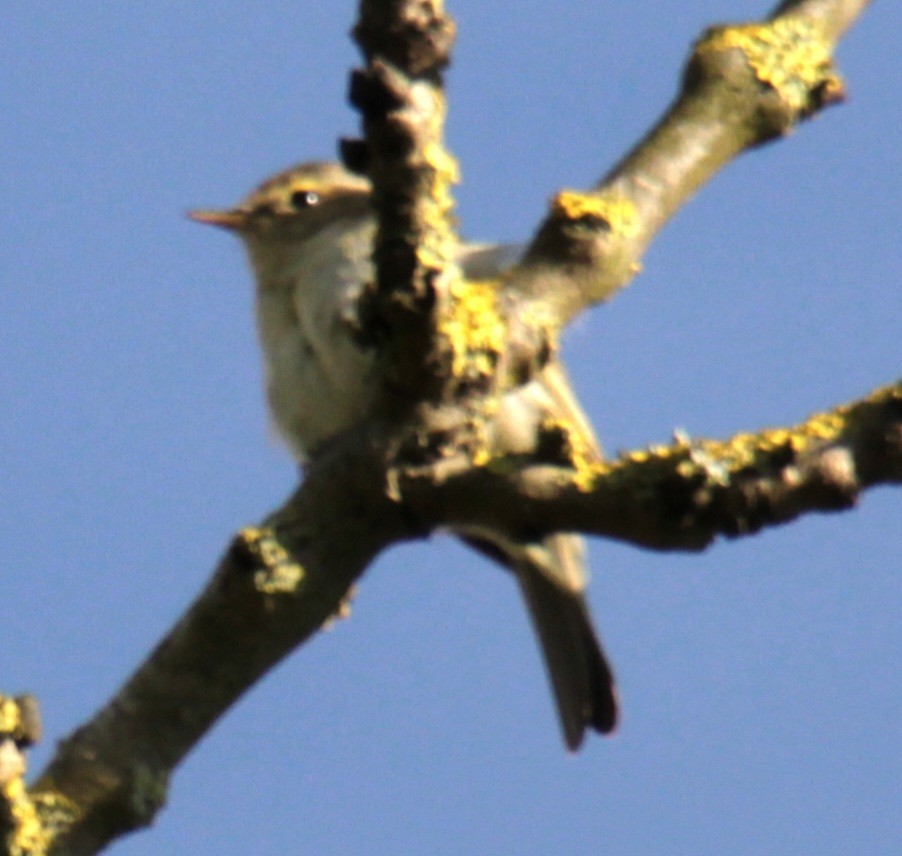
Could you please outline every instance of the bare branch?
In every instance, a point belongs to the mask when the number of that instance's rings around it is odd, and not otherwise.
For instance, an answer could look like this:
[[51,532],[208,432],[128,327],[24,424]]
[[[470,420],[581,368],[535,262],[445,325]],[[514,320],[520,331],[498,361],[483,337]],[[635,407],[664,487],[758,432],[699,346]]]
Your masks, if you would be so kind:
[[844,86],[831,61],[835,42],[867,4],[861,0],[814,0],[783,4],[766,22],[713,28],[703,34],[692,50],[678,97],[646,137],[589,192],[561,191],[552,201],[550,213],[538,231],[511,286],[540,303],[562,324],[590,305],[610,298],[641,270],[640,256],[667,220],[696,193],[699,188],[742,152],[791,132],[797,124],[843,98]]
[[354,35],[366,59],[366,67],[352,73],[350,101],[361,111],[366,142],[344,146],[354,167],[364,166],[373,183],[373,202],[379,222],[374,249],[377,282],[361,312],[364,339],[380,345],[379,354],[390,400],[387,410],[407,412],[403,404],[438,395],[447,385],[449,358],[445,339],[437,334],[439,321],[448,311],[451,284],[461,276],[453,263],[457,242],[452,220],[453,200],[449,189],[457,179],[457,164],[443,146],[445,106],[441,72],[448,62],[456,28],[438,0],[362,0]]
[[239,532],[204,591],[121,690],[87,723],[62,742],[54,759],[33,788],[34,799],[70,805],[70,826],[55,845],[68,854],[92,854],[118,835],[149,824],[164,802],[169,774],[226,709],[276,663],[338,615],[346,614],[350,586],[383,547],[406,536],[398,507],[386,499],[380,459],[365,445],[357,457],[346,453],[328,458],[312,469],[299,492],[281,509],[257,527]]
[[717,536],[737,537],[790,521],[804,513],[843,510],[854,504],[863,489],[879,484],[902,483],[902,382],[879,390],[866,399],[819,414],[794,427],[739,435],[727,441],[695,440],[679,437],[673,445],[624,454],[619,459],[599,464],[583,464],[576,449],[571,468],[500,458],[477,469],[465,462],[451,460],[411,475],[401,488],[412,514],[426,525],[481,525],[522,537],[539,537],[550,531],[581,531],[660,550],[703,550]]

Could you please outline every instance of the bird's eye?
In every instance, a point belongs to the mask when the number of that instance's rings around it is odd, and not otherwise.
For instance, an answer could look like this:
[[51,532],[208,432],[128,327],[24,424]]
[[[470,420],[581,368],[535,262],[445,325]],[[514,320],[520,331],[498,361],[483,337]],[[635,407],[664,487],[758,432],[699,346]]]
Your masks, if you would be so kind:
[[320,201],[320,196],[316,192],[307,190],[300,190],[292,193],[290,197],[290,202],[293,207],[298,210],[314,206]]

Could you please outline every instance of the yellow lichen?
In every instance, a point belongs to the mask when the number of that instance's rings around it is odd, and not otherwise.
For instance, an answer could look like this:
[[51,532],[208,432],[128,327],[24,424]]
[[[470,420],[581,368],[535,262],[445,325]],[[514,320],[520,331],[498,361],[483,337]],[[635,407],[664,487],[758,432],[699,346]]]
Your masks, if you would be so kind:
[[27,695],[16,697],[11,697],[0,694],[0,739],[8,738],[20,745],[29,745],[40,739],[40,721],[35,700]]
[[[804,422],[790,428],[783,427],[763,430],[757,434],[741,433],[725,441],[703,441],[700,445],[708,454],[721,460],[723,465],[734,471],[754,465],[758,455],[772,453],[782,449],[795,454],[802,453],[813,445],[838,439],[849,427],[850,419],[854,416],[857,405],[853,404],[830,411],[813,414]],[[882,396],[893,395],[893,388],[887,388],[870,397],[869,401],[878,402]]]
[[450,191],[452,185],[459,183],[460,178],[459,165],[455,158],[438,142],[429,142],[424,149],[424,160],[433,168],[435,177],[433,197],[438,205],[446,210],[453,207],[454,201]]
[[306,575],[302,565],[293,560],[289,552],[279,541],[273,529],[267,528],[248,527],[242,530],[239,536],[246,550],[259,566],[253,577],[256,590],[266,594],[292,594],[297,592],[299,585]]
[[37,850],[29,851],[29,856],[45,852],[53,841],[62,833],[69,829],[81,816],[81,811],[77,804],[65,796],[55,791],[46,791],[33,795],[33,804],[40,820],[41,831],[38,835],[40,846]]
[[698,51],[719,51],[738,49],[742,51],[758,79],[778,92],[787,105],[795,111],[804,111],[808,108],[812,91],[816,88],[826,89],[827,94],[842,92],[842,81],[832,65],[832,46],[821,28],[814,22],[791,17],[782,17],[770,22],[731,26],[712,30],[697,46]]
[[0,695],[0,733],[12,735],[14,737],[21,728],[21,717],[19,707],[14,698],[4,696]]
[[31,798],[23,780],[20,776],[8,782],[2,787],[2,799],[7,802],[13,823],[5,844],[10,856],[43,856],[61,831],[67,830],[79,816],[78,808],[71,800],[55,792],[40,793]]
[[491,468],[497,463],[497,459],[494,457],[488,444],[481,438],[472,453],[472,462],[474,467]]
[[457,242],[451,226],[454,201],[451,191],[452,186],[459,182],[459,168],[456,160],[440,143],[446,110],[446,104],[440,92],[435,91],[433,87],[428,86],[417,90],[420,97],[429,98],[431,102],[428,109],[432,124],[431,130],[433,139],[425,144],[423,151],[423,161],[429,168],[428,172],[431,182],[428,193],[420,198],[423,222],[426,227],[425,240],[420,241],[417,250],[417,257],[422,266],[433,269],[440,269],[454,257]]
[[[766,457],[777,454],[776,463],[781,466],[791,463],[791,459],[784,459],[782,452],[803,453],[814,445],[840,439],[862,415],[862,409],[894,403],[902,407],[902,382],[879,389],[862,401],[841,406],[833,410],[814,414],[801,424],[788,428],[782,427],[764,430],[758,433],[740,433],[727,440],[692,440],[681,434],[672,446],[654,445],[646,449],[629,450],[613,460],[595,460],[580,450],[579,433],[571,430],[566,420],[550,419],[543,423],[543,430],[565,435],[574,444],[568,451],[573,472],[565,474],[580,491],[592,490],[602,478],[609,488],[620,485],[632,493],[641,492],[642,484],[657,489],[663,479],[671,479],[674,473],[684,480],[714,486],[728,486],[736,474],[744,470],[772,466],[776,462]],[[486,465],[502,474],[522,467],[522,460],[500,456],[486,460]]]
[[604,221],[614,233],[627,238],[635,236],[640,229],[640,219],[635,204],[628,198],[620,194],[614,194],[609,191],[598,193],[586,193],[570,190],[562,190],[552,200],[552,215],[575,221],[585,218],[591,218]]
[[0,848],[14,856],[34,856],[45,853],[52,836],[46,829],[24,782],[26,770],[25,755],[21,747],[35,738],[23,716],[22,705],[18,699],[0,694],[0,771],[0,803],[5,804],[3,812],[11,822],[6,830],[5,840],[0,843]]
[[454,377],[472,379],[491,376],[504,345],[507,326],[499,311],[498,288],[494,282],[460,280],[452,285],[450,314],[444,319],[441,331],[449,342],[452,354],[452,372]]
[[45,852],[48,841],[33,802],[28,796],[22,777],[16,777],[5,783],[0,790],[0,797],[7,805],[12,821],[12,829],[8,834],[6,845],[8,852],[17,856],[24,856],[24,854],[41,854]]
[[545,417],[540,426],[540,437],[550,439],[552,446],[545,452],[550,452],[555,463],[567,464],[574,469],[573,483],[579,490],[586,491],[590,490],[597,475],[597,465],[599,461],[599,453],[597,448],[578,426],[561,414],[556,414]]

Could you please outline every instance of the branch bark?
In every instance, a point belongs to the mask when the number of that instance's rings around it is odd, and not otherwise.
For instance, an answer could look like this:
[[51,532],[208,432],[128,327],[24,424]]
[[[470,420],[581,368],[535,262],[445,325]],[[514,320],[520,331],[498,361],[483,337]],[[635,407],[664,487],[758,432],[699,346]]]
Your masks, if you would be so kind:
[[49,766],[31,790],[38,803],[69,806],[70,824],[58,837],[54,847],[67,854],[93,854],[117,836],[150,823],[164,802],[169,774],[229,706],[276,663],[337,616],[346,614],[351,585],[383,547],[404,537],[405,529],[398,505],[387,499],[379,458],[365,445],[358,455],[343,453],[311,471],[297,494],[259,526],[238,533],[203,592],[117,695],[86,724],[63,741]]
[[570,468],[504,459],[491,460],[479,469],[462,460],[451,460],[419,473],[411,473],[402,488],[405,500],[426,529],[436,525],[485,526],[521,537],[538,537],[553,531],[582,531],[656,550],[702,551],[718,536],[739,537],[791,521],[805,513],[846,510],[856,503],[862,491],[879,484],[902,484],[902,380],[858,401],[815,415],[797,426],[739,435],[724,442],[677,437],[674,444],[626,453],[616,460]]
[[443,146],[445,103],[441,72],[449,61],[456,28],[439,0],[362,0],[354,35],[367,64],[351,74],[350,100],[360,110],[366,141],[346,141],[343,148],[355,167],[363,168],[373,183],[373,204],[379,221],[373,252],[377,281],[363,302],[361,315],[366,341],[379,347],[386,398],[385,413],[405,418],[411,404],[439,396],[446,387],[450,358],[444,338],[436,334],[440,318],[448,313],[451,287],[461,276],[453,261],[456,251],[451,187],[459,175],[456,162]]
[[681,90],[674,102],[641,142],[588,192],[564,190],[553,198],[549,215],[539,227],[512,286],[543,306],[560,323],[566,323],[592,304],[609,299],[641,270],[640,257],[659,230],[707,181],[742,152],[790,133],[797,124],[843,99],[844,86],[831,61],[834,44],[868,3],[864,0],[783,3],[766,22],[711,28],[696,42],[684,72]]

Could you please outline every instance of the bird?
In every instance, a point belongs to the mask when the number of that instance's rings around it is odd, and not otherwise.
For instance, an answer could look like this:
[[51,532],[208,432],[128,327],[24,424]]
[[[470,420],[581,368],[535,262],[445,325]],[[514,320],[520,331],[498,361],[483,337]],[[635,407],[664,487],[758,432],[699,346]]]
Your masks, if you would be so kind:
[[[335,162],[313,161],[296,165],[266,180],[234,208],[194,210],[187,216],[198,222],[223,228],[239,237],[247,251],[254,278],[257,329],[264,360],[267,400],[273,424],[296,461],[303,467],[331,439],[365,417],[379,390],[374,350],[360,343],[358,308],[365,287],[375,276],[371,253],[376,229],[370,180]],[[455,531],[465,542],[509,570],[519,583],[544,659],[566,747],[576,752],[588,730],[610,735],[619,723],[619,704],[615,678],[594,625],[586,595],[587,577],[584,539],[573,533],[555,533],[532,540],[518,540],[497,531],[469,529]],[[590,459],[602,460],[601,450],[590,423],[577,401],[562,364],[554,355],[530,380],[503,395],[494,418],[493,444],[508,454],[528,454],[535,450],[540,423],[550,418],[562,421],[578,438]],[[510,247],[489,244],[461,244],[459,263],[466,278],[498,277],[512,261]]]

